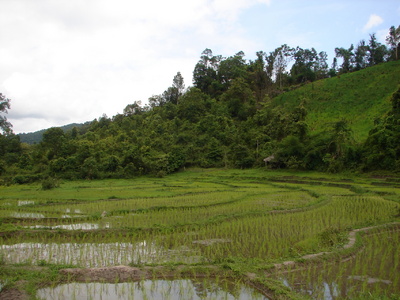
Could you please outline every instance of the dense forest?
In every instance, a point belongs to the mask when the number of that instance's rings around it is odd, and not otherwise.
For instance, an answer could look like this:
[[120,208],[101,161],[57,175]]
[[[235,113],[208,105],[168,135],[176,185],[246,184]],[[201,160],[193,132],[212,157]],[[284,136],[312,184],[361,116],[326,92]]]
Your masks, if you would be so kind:
[[145,106],[139,101],[127,105],[123,112],[111,118],[105,115],[82,126],[65,131],[60,128],[51,128],[45,131],[41,142],[33,145],[20,142],[20,137],[12,133],[11,126],[4,114],[10,107],[10,100],[1,94],[0,111],[4,113],[0,117],[0,169],[1,183],[22,183],[59,178],[70,179],[120,178],[149,174],[161,177],[185,167],[201,167],[250,168],[254,167],[285,168],[334,172],[387,170],[400,172],[400,62],[399,58],[400,38],[400,27],[393,26],[387,38],[387,46],[378,42],[374,33],[369,38],[347,48],[336,48],[334,62],[329,66],[326,52],[283,45],[271,52],[256,52],[256,60],[246,60],[243,51],[227,58],[215,54],[209,49],[204,50],[193,72],[193,85],[187,88],[179,71],[163,94],[151,96]]

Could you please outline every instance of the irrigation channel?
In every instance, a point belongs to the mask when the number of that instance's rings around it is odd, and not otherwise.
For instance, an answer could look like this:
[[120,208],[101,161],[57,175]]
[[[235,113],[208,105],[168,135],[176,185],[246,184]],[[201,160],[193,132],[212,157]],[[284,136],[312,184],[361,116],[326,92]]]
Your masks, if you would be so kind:
[[400,295],[400,179],[395,177],[347,177],[314,173],[299,174],[258,170],[192,170],[161,178],[139,178],[131,180],[110,180],[83,182],[64,182],[59,189],[44,192],[34,185],[0,187],[0,299],[354,299],[398,299]]

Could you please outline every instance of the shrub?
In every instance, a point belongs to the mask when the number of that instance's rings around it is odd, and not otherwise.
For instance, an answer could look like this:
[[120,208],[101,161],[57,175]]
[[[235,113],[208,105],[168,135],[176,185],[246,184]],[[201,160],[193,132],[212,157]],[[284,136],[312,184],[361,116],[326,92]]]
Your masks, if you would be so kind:
[[42,181],[42,190],[50,190],[59,187],[59,183],[57,179],[53,178],[48,178]]

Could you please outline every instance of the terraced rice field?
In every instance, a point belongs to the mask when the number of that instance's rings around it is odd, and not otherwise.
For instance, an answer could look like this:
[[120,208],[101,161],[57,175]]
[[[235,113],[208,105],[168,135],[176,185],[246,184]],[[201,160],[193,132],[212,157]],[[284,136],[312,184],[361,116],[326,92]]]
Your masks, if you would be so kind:
[[[129,180],[78,181],[63,182],[60,188],[44,191],[37,185],[0,186],[0,289],[0,299],[19,289],[21,297],[50,299],[52,292],[68,300],[64,289],[87,294],[90,289],[103,296],[109,288],[95,283],[100,282],[112,284],[121,289],[113,299],[119,299],[119,294],[140,297],[154,293],[161,296],[165,285],[182,292],[195,289],[192,299],[283,299],[339,299],[355,297],[359,294],[384,297],[400,297],[399,235],[400,199],[400,180],[394,176],[377,178],[311,173],[294,173],[260,170],[210,170],[194,169],[159,178],[142,177]],[[349,233],[356,228],[383,226],[359,235],[355,244],[348,248]],[[141,296],[137,296],[138,286],[149,286]],[[93,276],[100,268],[105,275],[99,279]],[[201,277],[202,287],[196,290],[195,279]],[[121,265],[126,266],[125,270],[114,268]],[[315,258],[308,254],[322,253]],[[88,287],[77,284],[83,280]]]

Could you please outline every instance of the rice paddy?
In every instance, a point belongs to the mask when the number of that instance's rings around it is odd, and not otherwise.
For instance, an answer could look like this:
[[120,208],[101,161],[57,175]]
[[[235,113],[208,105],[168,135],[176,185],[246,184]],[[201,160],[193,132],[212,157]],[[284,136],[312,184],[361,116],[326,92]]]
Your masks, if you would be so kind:
[[[72,295],[86,294],[93,298],[112,294],[109,299],[140,299],[169,299],[162,296],[166,287],[178,294],[183,293],[182,299],[336,299],[351,298],[360,294],[387,297],[400,297],[399,235],[400,199],[400,186],[398,178],[388,177],[377,178],[309,173],[294,173],[259,170],[205,170],[193,169],[161,178],[141,177],[130,180],[66,181],[58,188],[46,191],[40,189],[39,184],[6,186],[0,186],[0,269],[1,296],[14,289],[20,280],[25,280],[24,288],[30,296],[43,299],[71,299]],[[97,268],[112,268],[122,265],[143,271],[142,276],[130,277],[121,282],[121,274],[116,273],[102,283],[90,276],[80,283],[76,276],[65,275],[62,270],[67,268],[81,272]],[[349,233],[356,228],[371,227],[390,224],[358,235],[357,242],[348,248]],[[33,281],[28,274],[34,274],[32,267],[44,269]],[[325,252],[317,259],[303,259],[308,255]],[[17,268],[23,274],[17,278],[13,274]]]

